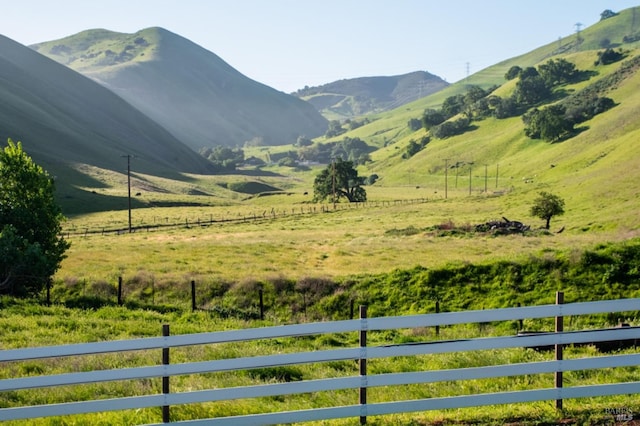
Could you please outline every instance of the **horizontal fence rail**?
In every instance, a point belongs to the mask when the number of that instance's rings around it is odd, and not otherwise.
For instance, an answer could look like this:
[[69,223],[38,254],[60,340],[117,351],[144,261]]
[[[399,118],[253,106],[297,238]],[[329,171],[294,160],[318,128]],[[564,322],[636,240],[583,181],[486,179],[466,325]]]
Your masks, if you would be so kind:
[[[640,393],[640,382],[608,384],[566,388],[558,385],[554,388],[379,403],[366,403],[366,388],[377,387],[550,373],[560,374],[569,371],[640,366],[640,353],[586,358],[427,371],[366,375],[366,367],[359,376],[320,379],[292,382],[161,394],[0,409],[0,421],[157,407],[167,408],[176,405],[361,388],[361,401],[358,405],[189,421],[189,424],[276,424],[360,416],[362,422],[368,416],[427,410],[454,408],[522,402]],[[619,340],[640,340],[640,327],[622,327],[608,329],[542,333],[454,340],[441,340],[370,347],[362,342],[360,347],[172,364],[16,378],[0,380],[0,392],[114,381],[159,378],[188,375],[346,360],[355,360],[366,366],[366,360],[381,358],[509,348],[557,346]],[[0,351],[0,362],[17,362],[38,359],[145,350],[165,350],[178,347],[348,332],[365,333],[369,331],[476,323],[603,313],[637,311],[640,307],[640,299],[620,300],[418,315],[398,317],[362,318],[354,320],[304,324],[114,341],[7,350]]]

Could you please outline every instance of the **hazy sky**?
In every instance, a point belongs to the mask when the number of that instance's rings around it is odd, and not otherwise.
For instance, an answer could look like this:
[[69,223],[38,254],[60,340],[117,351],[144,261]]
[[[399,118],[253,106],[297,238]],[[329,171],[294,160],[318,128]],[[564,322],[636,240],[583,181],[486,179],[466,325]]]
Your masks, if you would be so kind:
[[0,34],[26,45],[57,39],[88,29],[101,28],[130,34],[148,27],[159,26],[185,37],[216,54],[246,76],[284,92],[292,92],[307,85],[314,86],[345,78],[404,74],[419,70],[428,71],[452,83],[491,65],[574,33],[578,22],[584,28],[597,22],[605,9],[617,11],[640,5],[640,0],[241,0],[108,0],[99,2],[90,0],[3,0],[0,16]]

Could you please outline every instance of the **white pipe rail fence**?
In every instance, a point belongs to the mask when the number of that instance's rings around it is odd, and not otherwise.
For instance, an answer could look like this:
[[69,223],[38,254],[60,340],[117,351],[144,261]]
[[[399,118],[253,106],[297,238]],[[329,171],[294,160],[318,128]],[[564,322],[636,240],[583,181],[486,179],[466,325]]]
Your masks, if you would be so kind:
[[[360,402],[354,405],[193,420],[188,421],[189,425],[259,425],[301,422],[356,417],[364,424],[367,417],[410,412],[550,400],[560,407],[563,399],[630,394],[640,394],[640,381],[569,387],[562,386],[562,372],[568,371],[640,366],[640,353],[621,354],[575,359],[547,361],[430,371],[367,375],[366,360],[381,358],[520,347],[553,346],[560,348],[565,345],[604,341],[640,339],[640,327],[631,327],[563,332],[560,319],[567,316],[636,311],[640,310],[640,298],[603,301],[391,317],[366,318],[366,307],[361,307],[361,319],[182,335],[169,335],[169,327],[164,325],[162,337],[6,350],[0,351],[0,363],[17,362],[39,359],[144,350],[163,350],[163,365],[25,377],[0,380],[0,392],[112,381],[163,378],[163,393],[159,394],[0,409],[0,420],[15,420],[155,407],[162,407],[163,422],[170,422],[170,406],[227,400],[276,396],[347,389],[360,389]],[[175,376],[335,361],[352,360],[360,362],[360,375],[356,376],[172,393],[169,389],[169,378]],[[169,364],[169,349],[179,347],[336,333],[360,332],[360,347],[173,364]],[[366,389],[375,387],[539,374],[556,373],[556,386],[551,388],[376,403],[366,403]],[[542,318],[556,317],[556,332],[536,334],[403,344],[371,347],[366,344],[366,332],[376,330],[388,330]]]

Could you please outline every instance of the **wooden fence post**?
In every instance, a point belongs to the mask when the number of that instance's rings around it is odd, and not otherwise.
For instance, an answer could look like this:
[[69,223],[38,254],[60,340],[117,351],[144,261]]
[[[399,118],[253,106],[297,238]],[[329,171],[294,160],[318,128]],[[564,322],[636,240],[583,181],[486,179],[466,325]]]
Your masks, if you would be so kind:
[[[170,423],[170,406],[164,405],[162,408],[162,413],[163,423]],[[162,376],[162,393],[166,395],[170,393],[169,382],[169,376]],[[170,361],[169,355],[169,347],[162,348],[162,365],[169,365]],[[162,331],[163,337],[168,337],[170,334],[170,327],[167,323],[162,326]]]
[[263,290],[262,286],[260,286],[259,291],[259,302],[260,316],[260,320],[264,320],[264,309],[263,294]]
[[[436,300],[435,305],[435,313],[439,313],[440,311],[440,304],[438,300]],[[435,334],[437,338],[439,335],[440,330],[440,326],[436,324],[435,329]]]
[[[558,390],[563,387],[563,375],[562,371],[555,371],[555,386]],[[559,344],[555,344],[555,360],[560,362],[563,358],[563,345]],[[563,316],[556,316],[555,321],[555,332],[559,333],[563,332]],[[564,304],[564,293],[559,291],[556,294],[556,304],[559,305]],[[563,399],[556,399],[556,409],[562,410],[563,406]]]
[[195,282],[193,279],[191,282],[191,298],[192,312],[195,312],[197,308],[196,303],[196,287]]
[[[359,360],[359,370],[361,378],[361,383],[365,385],[360,387],[359,396],[359,403],[361,406],[361,414],[364,407],[363,407],[367,402],[367,389],[366,385],[367,367],[367,360],[365,356],[364,357],[367,344],[367,332],[366,321],[364,321],[364,326],[361,327],[360,332],[360,339],[361,357]],[[360,305],[359,309],[360,313],[360,320],[366,320],[367,316],[367,305]],[[360,415],[360,424],[365,425],[367,421],[366,415]]]
[[122,296],[122,278],[120,275],[118,278],[118,285],[117,298],[118,306],[122,306],[122,301],[123,303]]

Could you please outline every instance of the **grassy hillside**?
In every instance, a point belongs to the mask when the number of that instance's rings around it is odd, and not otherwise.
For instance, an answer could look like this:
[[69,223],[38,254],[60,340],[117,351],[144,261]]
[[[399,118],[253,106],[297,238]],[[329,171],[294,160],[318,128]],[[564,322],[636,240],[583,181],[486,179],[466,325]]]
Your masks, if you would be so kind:
[[315,137],[324,133],[327,125],[326,120],[310,105],[294,97],[275,90],[248,78],[240,73],[213,53],[179,36],[161,28],[149,28],[133,34],[116,33],[104,30],[90,30],[59,40],[40,43],[31,47],[36,51],[88,76],[111,90],[169,130],[175,136],[196,151],[203,147],[218,145],[241,146],[246,142],[258,138],[268,145],[292,143],[301,135]]
[[182,172],[207,173],[210,166],[206,161],[183,144],[156,123],[135,109],[115,94],[83,76],[7,38],[0,37],[0,95],[3,101],[0,107],[0,139],[21,141],[26,151],[56,179],[61,199],[65,201],[80,200],[90,208],[96,208],[89,194],[77,188],[82,187],[101,187],[105,184],[83,174],[80,165],[87,164],[103,169],[126,174],[126,160],[123,155],[133,155],[135,171],[182,180]]
[[384,77],[365,77],[350,79],[345,79],[315,87],[308,87],[297,91],[295,95],[307,101],[313,105],[329,119],[345,119],[397,108],[405,104],[438,91],[448,86],[444,80],[427,72],[418,71],[404,75]]

